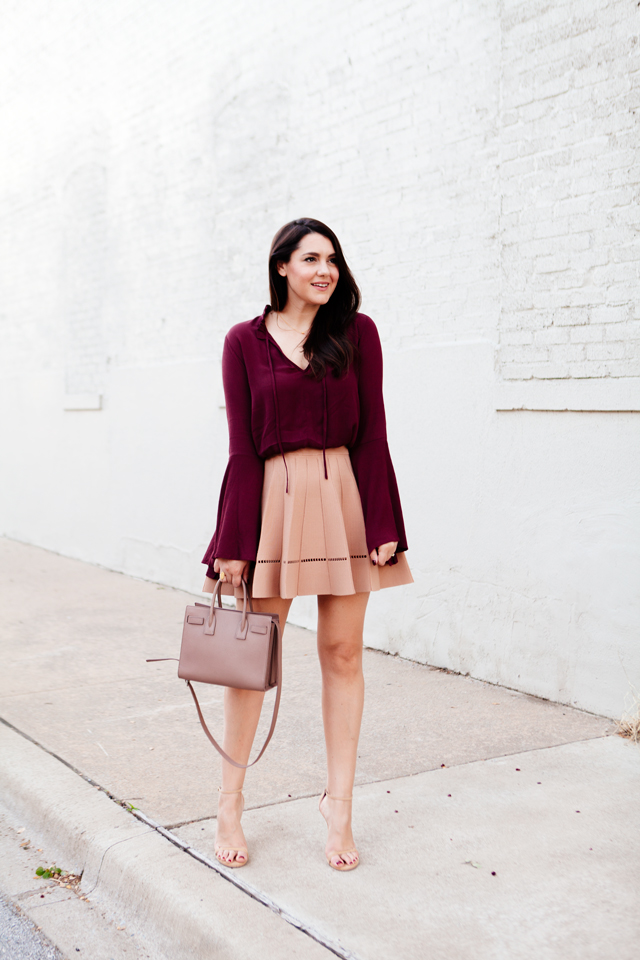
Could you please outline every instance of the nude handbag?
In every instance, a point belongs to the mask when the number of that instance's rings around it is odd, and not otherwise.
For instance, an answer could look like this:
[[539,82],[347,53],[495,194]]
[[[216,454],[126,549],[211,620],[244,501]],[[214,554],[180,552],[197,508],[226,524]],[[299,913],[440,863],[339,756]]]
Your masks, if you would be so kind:
[[[194,700],[199,719],[206,736],[223,758],[236,767],[244,769],[256,763],[266,750],[275,729],[281,696],[282,648],[279,615],[254,612],[251,596],[243,579],[243,608],[239,610],[222,607],[220,588],[222,583],[218,579],[209,606],[201,603],[186,606],[178,671],[178,676],[185,680]],[[263,746],[255,760],[245,765],[233,760],[220,746],[209,731],[191,681],[249,690],[265,691],[277,687],[271,725]],[[173,658],[151,658],[146,662],[156,662]]]

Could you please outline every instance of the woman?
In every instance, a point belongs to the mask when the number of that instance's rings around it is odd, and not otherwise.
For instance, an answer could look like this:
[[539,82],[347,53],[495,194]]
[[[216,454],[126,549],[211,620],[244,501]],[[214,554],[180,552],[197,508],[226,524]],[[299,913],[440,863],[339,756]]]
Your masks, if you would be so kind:
[[[284,625],[294,595],[318,595],[318,650],[322,673],[322,705],[328,769],[327,784],[319,808],[329,827],[326,854],[329,865],[336,870],[354,870],[359,860],[351,829],[351,804],[364,693],[362,666],[363,626],[369,591],[413,581],[404,554],[407,547],[396,481],[387,446],[382,389],[382,353],[374,321],[357,312],[361,298],[335,233],[319,221],[305,218],[286,224],[275,236],[269,258],[270,304],[255,320],[235,325],[226,336],[222,364],[230,438],[230,456],[220,495],[216,531],[203,561],[208,567],[204,590],[211,593],[219,576],[223,591],[241,597],[242,577],[251,582],[255,609],[276,613]],[[249,857],[241,824],[244,772],[223,760],[217,823],[216,856],[226,866],[243,867]],[[261,710],[264,693],[226,688],[224,702],[224,750],[237,761],[247,764]]]

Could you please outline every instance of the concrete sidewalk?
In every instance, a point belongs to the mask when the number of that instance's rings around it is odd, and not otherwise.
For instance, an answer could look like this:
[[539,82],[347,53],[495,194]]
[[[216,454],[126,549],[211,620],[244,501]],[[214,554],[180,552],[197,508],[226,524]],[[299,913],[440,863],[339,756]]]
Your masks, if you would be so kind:
[[[147,656],[177,656],[186,595],[6,540],[0,540],[0,565],[3,584],[0,703],[0,799],[33,830],[40,830],[83,877],[82,888],[128,917],[147,950],[126,956],[209,957],[354,957],[364,960],[407,958],[590,958],[624,960],[636,955],[639,923],[640,749],[614,735],[610,721],[490,685],[368,651],[365,657],[367,694],[354,807],[354,831],[363,862],[356,872],[337,875],[324,862],[324,822],[316,809],[324,778],[319,672],[313,633],[289,625],[286,630],[283,700],[278,728],[266,755],[247,777],[245,825],[251,860],[241,871],[212,870],[218,760],[199,727],[191,699],[173,664],[145,664]],[[204,709],[214,731],[221,731],[221,690],[202,687]],[[137,819],[110,798],[133,804],[148,822]]]

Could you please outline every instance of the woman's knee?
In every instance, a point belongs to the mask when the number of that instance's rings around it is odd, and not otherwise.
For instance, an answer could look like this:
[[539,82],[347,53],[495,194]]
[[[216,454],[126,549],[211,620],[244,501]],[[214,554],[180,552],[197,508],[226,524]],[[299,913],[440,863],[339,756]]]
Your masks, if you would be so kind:
[[350,677],[359,674],[362,668],[362,639],[339,639],[323,644],[320,650],[320,659],[323,670],[328,671],[335,675]]

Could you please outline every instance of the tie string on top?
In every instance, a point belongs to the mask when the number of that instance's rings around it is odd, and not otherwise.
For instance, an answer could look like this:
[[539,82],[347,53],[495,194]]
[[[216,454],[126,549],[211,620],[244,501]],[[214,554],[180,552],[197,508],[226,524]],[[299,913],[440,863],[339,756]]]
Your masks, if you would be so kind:
[[[283,447],[281,436],[279,404],[277,394],[275,375],[271,351],[271,337],[267,330],[266,342],[266,346],[271,379],[275,413],[276,432],[279,450],[285,466],[286,482],[286,491],[287,495],[289,491],[289,482],[288,467]],[[328,472],[326,454],[326,449],[328,422],[328,405],[327,396],[326,373],[322,380],[323,388],[323,457],[324,473],[325,479],[328,479]]]

